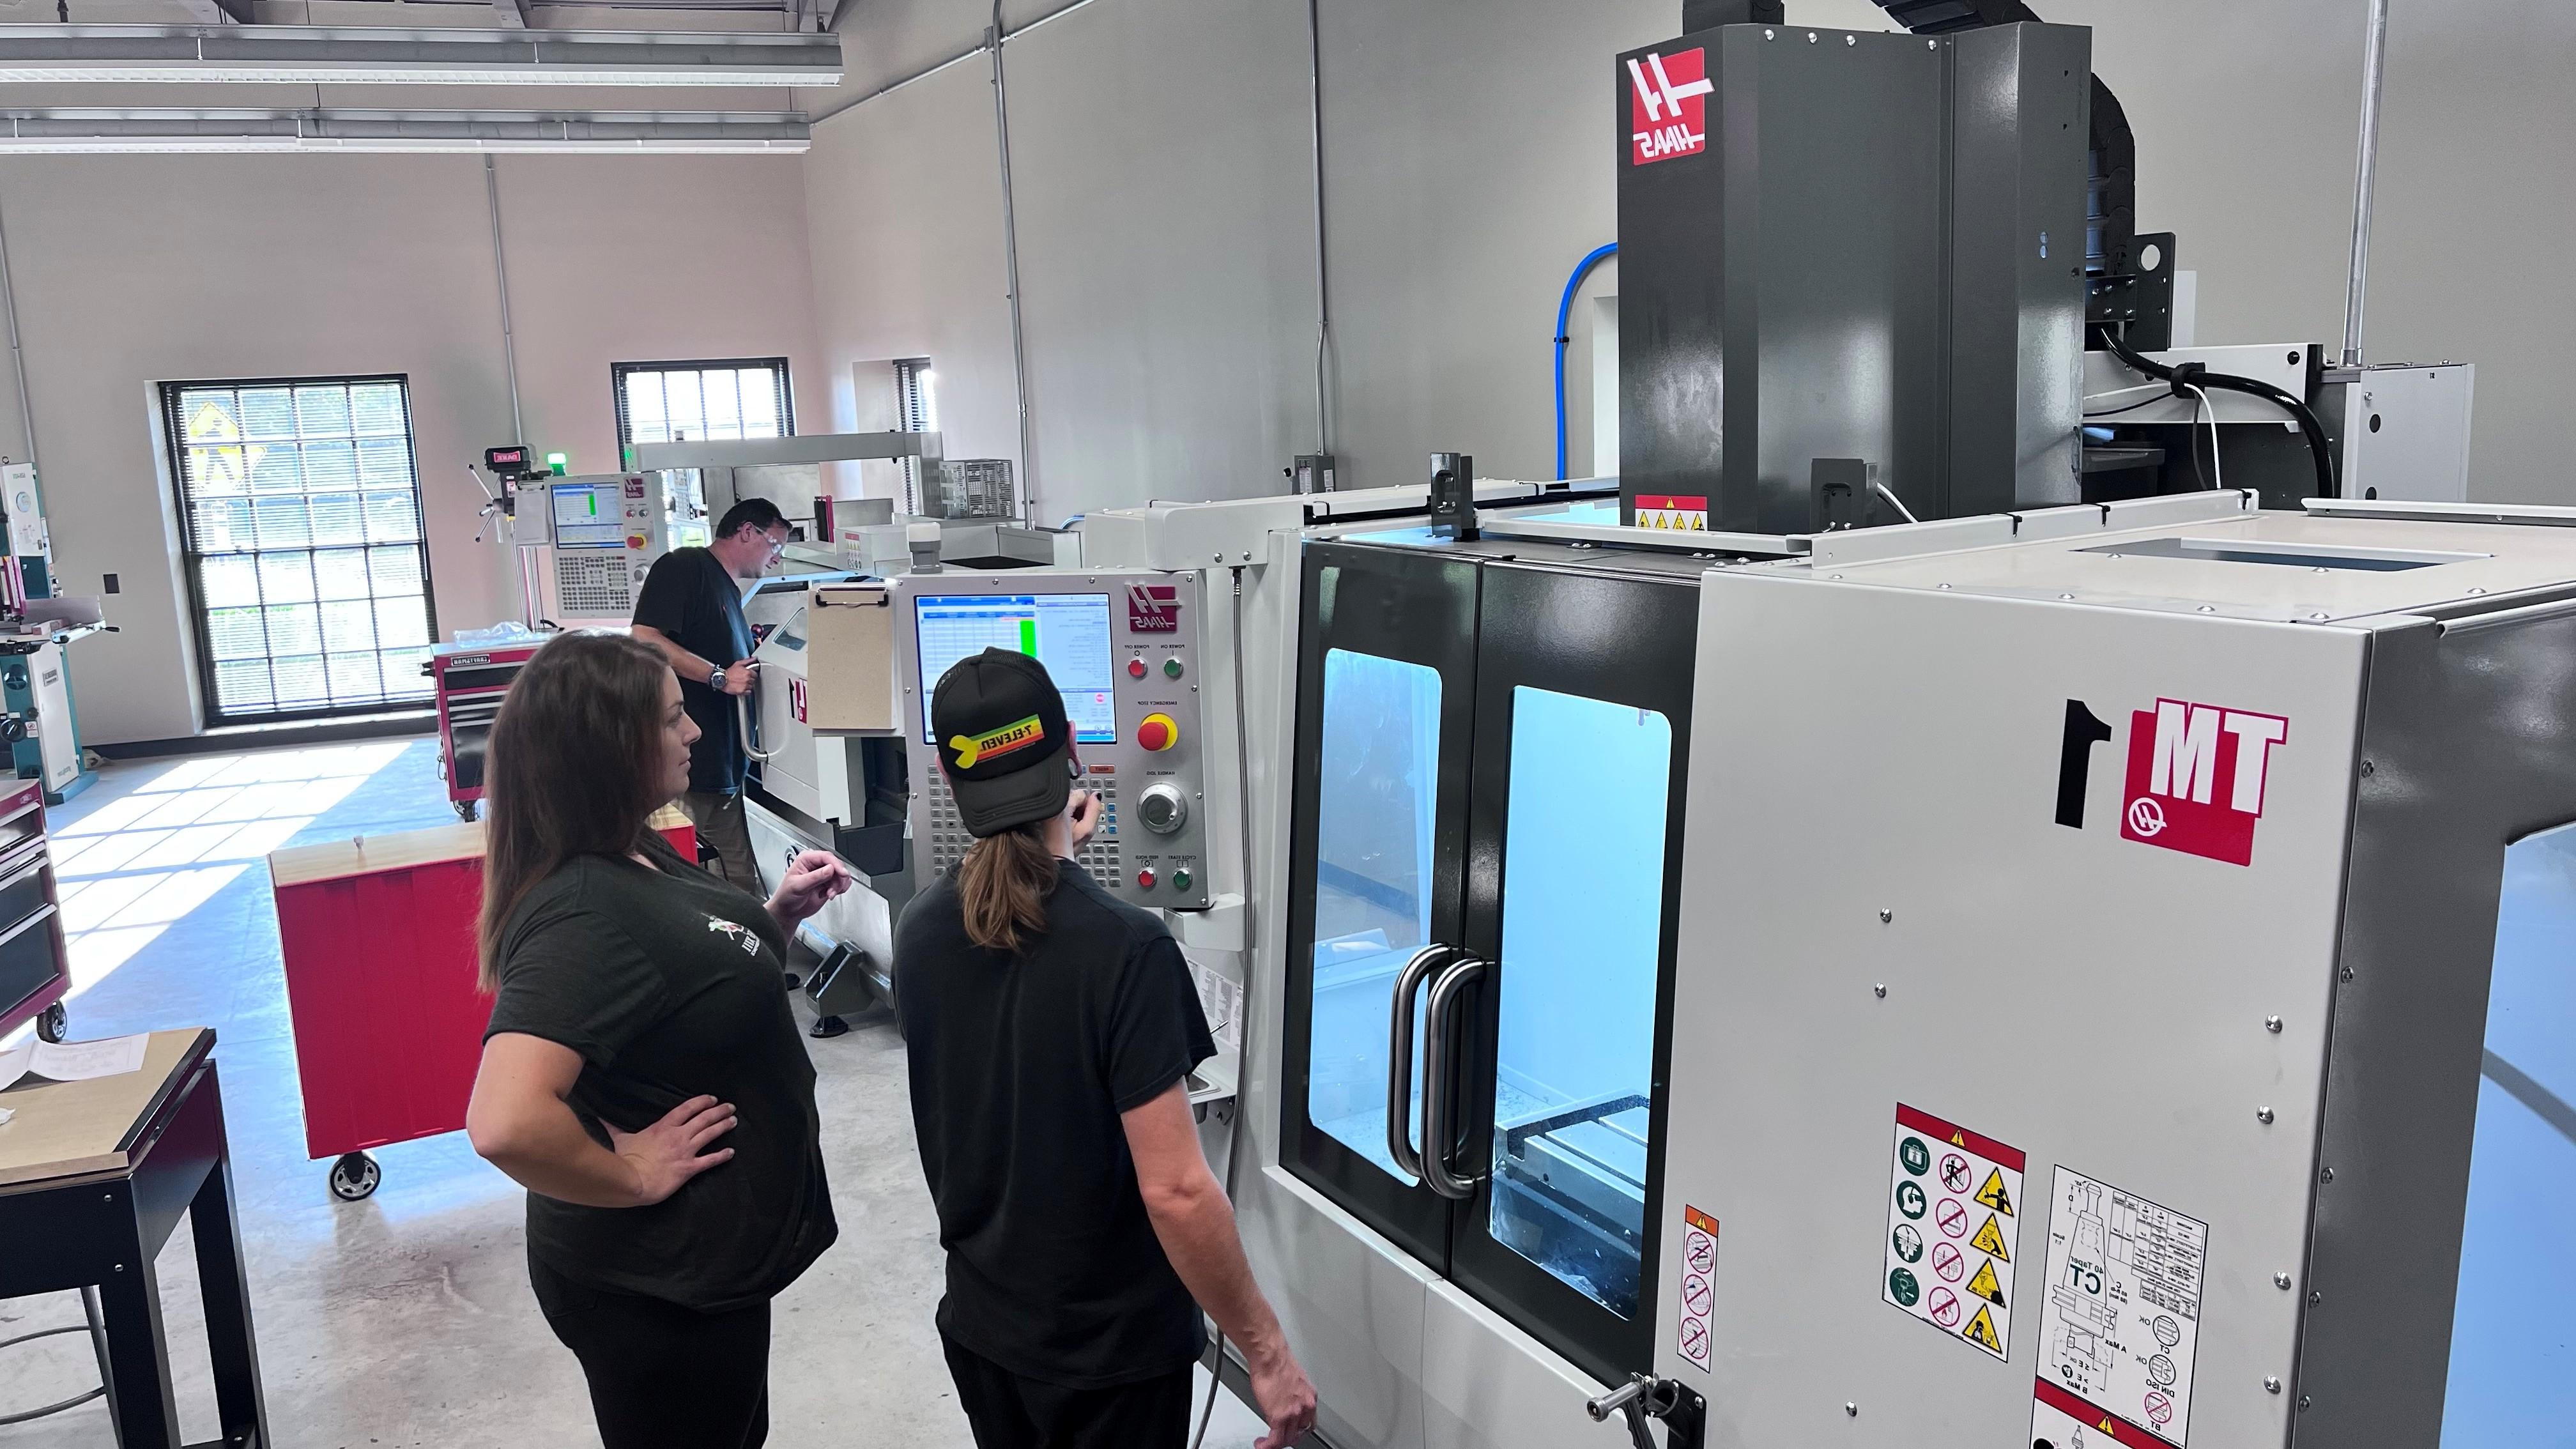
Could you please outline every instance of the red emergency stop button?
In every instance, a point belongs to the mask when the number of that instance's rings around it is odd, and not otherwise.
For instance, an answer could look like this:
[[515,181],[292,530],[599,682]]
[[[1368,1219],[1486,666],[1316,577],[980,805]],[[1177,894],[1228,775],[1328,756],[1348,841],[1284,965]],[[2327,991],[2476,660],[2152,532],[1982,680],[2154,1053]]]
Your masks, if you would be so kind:
[[1148,673],[1148,668],[1143,659],[1140,657],[1129,660],[1126,671],[1130,678],[1140,680],[1146,677]]
[[1156,874],[1150,868],[1139,870],[1136,877],[1138,888],[1145,890],[1150,890],[1154,888],[1157,882]]
[[1178,743],[1178,723],[1169,715],[1157,712],[1149,715],[1140,723],[1136,737],[1138,746],[1153,753],[1168,750]]

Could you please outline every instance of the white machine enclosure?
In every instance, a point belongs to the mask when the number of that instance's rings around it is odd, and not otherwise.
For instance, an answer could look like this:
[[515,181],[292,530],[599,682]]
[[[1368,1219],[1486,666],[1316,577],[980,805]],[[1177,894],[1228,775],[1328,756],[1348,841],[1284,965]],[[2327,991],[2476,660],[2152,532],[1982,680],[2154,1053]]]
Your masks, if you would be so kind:
[[1046,657],[1036,642],[1037,614],[1055,601],[1097,601],[1098,655],[1046,660],[1059,688],[1076,695],[1092,684],[1106,728],[1075,744],[1088,789],[1100,797],[1104,819],[1078,862],[1118,898],[1139,906],[1186,912],[1211,905],[1209,811],[1205,808],[1208,735],[1202,717],[1204,603],[1198,574],[1100,569],[1073,571],[1018,569],[999,574],[952,572],[906,575],[895,582],[896,635],[911,782],[910,828],[916,881],[923,886],[954,869],[974,841],[961,824],[927,729],[927,702],[938,676],[925,677],[924,625],[962,640],[971,634],[1004,644],[1020,639],[1016,600],[1027,602],[1028,652]]
[[2467,502],[2476,367],[2465,363],[2375,365],[2353,371],[2329,371],[2323,380],[2321,412],[2340,437],[2339,473],[2345,498]]
[[602,624],[621,627],[631,621],[635,600],[654,561],[686,539],[679,536],[695,517],[687,499],[674,499],[666,489],[671,476],[662,472],[543,477],[516,488],[508,537],[523,554],[543,554],[543,566],[530,568],[530,586],[541,591],[539,616],[567,628]]
[[[1686,1350],[1692,1312],[1678,1271],[1660,1285],[1658,1370],[1707,1393],[1710,1444],[1748,1446],[1981,1444],[2436,1445],[2442,1434],[2453,1319],[2503,853],[2509,841],[2574,818],[2576,530],[2471,523],[2248,514],[2051,540],[2048,514],[2023,519],[2042,540],[1906,557],[1900,530],[1872,542],[1892,558],[1711,572],[1703,586],[1664,1232],[1674,1242],[1687,1207],[1719,1223],[1704,1361]],[[2000,1353],[1902,1304],[1945,1283],[1953,1197],[1890,1144],[1904,1108],[2027,1156],[1994,1266]],[[2121,1259],[2161,1314],[2146,1345],[2139,1315],[2111,1353],[2081,1333],[2086,1269],[2051,1232],[2088,1182],[2163,1252]],[[2531,1211],[2576,1227],[2576,1208],[2538,1201]]]

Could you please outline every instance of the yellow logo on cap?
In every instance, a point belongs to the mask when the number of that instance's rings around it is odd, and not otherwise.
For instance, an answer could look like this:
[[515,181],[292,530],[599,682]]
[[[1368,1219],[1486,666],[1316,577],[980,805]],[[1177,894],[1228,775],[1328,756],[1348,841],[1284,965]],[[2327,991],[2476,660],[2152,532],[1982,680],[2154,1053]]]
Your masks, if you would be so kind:
[[982,761],[1011,753],[1044,740],[1044,731],[1040,716],[1032,715],[1021,720],[970,738],[962,735],[952,736],[948,746],[957,754],[956,769],[971,769]]

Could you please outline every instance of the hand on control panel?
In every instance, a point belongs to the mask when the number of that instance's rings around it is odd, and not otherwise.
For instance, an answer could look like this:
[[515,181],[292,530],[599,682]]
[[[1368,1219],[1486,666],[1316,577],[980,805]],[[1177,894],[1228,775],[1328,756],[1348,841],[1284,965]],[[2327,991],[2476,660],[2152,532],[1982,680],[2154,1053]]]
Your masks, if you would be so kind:
[[1101,822],[1102,814],[1099,797],[1091,791],[1077,789],[1071,792],[1066,814],[1071,833],[1072,844],[1077,851],[1092,839]]

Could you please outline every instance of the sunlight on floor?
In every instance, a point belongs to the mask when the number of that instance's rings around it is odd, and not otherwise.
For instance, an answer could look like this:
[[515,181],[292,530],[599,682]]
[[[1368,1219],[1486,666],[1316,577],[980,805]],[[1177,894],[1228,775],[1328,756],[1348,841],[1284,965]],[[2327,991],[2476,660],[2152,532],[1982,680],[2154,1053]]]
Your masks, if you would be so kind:
[[209,757],[163,765],[127,793],[52,831],[54,864],[70,958],[73,998],[101,981],[245,871],[262,868],[265,858],[403,754],[405,741]]

